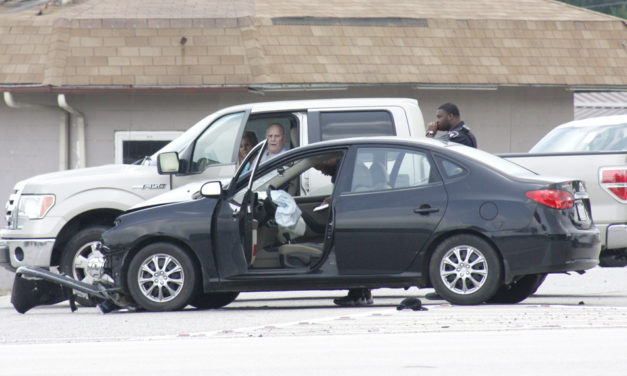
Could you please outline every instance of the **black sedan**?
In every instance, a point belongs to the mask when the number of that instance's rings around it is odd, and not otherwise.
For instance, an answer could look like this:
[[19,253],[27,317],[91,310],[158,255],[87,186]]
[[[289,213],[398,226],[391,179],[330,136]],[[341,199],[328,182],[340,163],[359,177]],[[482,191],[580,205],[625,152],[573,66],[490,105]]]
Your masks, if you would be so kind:
[[[150,311],[175,310],[190,304],[200,308],[214,308],[229,304],[243,291],[430,287],[452,304],[470,305],[491,302],[520,302],[535,291],[547,273],[582,271],[597,266],[600,249],[599,233],[592,223],[589,200],[582,181],[540,176],[496,156],[458,144],[437,141],[394,138],[363,138],[323,142],[290,150],[260,165],[257,156],[265,152],[265,143],[260,144],[249,155],[226,188],[219,182],[207,182],[194,200],[140,209],[120,216],[114,227],[103,235],[106,274],[118,305],[135,305]],[[175,154],[160,155],[161,169],[179,163]]]

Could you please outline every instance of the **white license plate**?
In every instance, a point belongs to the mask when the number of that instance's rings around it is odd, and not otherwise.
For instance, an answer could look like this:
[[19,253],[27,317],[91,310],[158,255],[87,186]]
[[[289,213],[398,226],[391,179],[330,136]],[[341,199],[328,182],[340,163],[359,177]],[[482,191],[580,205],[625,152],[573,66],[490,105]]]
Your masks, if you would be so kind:
[[584,205],[580,202],[576,202],[575,205],[577,214],[580,221],[588,221],[588,217],[587,212]]

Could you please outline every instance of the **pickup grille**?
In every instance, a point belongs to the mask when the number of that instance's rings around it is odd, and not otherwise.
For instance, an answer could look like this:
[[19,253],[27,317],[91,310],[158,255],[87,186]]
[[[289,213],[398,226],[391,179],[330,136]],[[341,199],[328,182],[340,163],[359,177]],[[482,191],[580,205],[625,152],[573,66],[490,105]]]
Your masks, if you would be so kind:
[[12,229],[16,229],[16,224],[17,208],[16,206],[18,202],[20,194],[20,190],[16,190],[10,195],[5,207],[5,217],[7,224],[7,228]]

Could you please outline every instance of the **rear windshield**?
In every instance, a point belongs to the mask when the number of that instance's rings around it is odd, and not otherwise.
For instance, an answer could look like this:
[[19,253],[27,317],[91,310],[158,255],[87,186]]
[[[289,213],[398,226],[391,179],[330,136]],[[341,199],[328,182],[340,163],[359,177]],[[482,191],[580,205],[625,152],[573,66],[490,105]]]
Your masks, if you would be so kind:
[[571,127],[555,128],[540,140],[529,152],[534,153],[584,152],[621,151],[627,150],[627,123],[620,124],[587,126],[575,126]]
[[486,165],[506,175],[515,176],[523,176],[536,175],[535,173],[515,163],[509,161],[500,157],[481,150],[469,147],[459,144],[452,143],[448,145],[450,149],[461,154],[465,157],[470,158]]

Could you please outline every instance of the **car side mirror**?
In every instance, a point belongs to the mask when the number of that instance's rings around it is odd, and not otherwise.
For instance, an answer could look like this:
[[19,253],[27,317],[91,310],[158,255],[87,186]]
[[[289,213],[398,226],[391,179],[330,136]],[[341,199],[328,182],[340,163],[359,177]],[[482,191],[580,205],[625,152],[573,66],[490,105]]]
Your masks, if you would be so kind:
[[165,174],[174,174],[179,172],[180,163],[177,152],[165,152],[157,155],[157,161],[158,173],[162,175]]
[[200,190],[201,195],[205,197],[220,197],[222,194],[222,185],[220,181],[211,181],[204,184],[203,184]]

